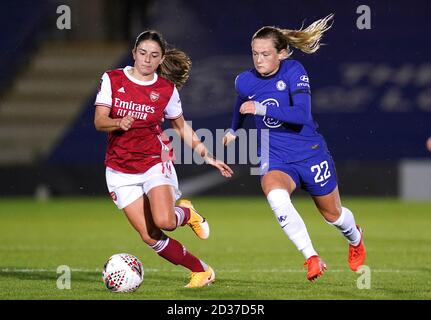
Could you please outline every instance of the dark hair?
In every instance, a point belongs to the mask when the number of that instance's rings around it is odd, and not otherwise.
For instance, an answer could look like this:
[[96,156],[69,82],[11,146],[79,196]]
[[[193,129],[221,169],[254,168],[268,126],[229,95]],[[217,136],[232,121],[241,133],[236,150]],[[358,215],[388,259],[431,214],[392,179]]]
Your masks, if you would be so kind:
[[164,59],[161,65],[157,68],[157,73],[163,77],[173,82],[179,90],[185,84],[188,79],[192,63],[190,58],[182,51],[175,48],[167,49],[168,46],[166,41],[165,41],[160,33],[154,30],[147,30],[138,35],[135,42],[134,49],[132,50],[136,50],[140,43],[147,40],[151,40],[157,42],[161,49]]
[[272,39],[277,52],[288,48],[289,44],[286,37],[283,34],[280,29],[275,27],[269,26],[265,26],[260,29],[253,35],[252,40],[257,39]]
[[139,34],[135,41],[134,50],[136,50],[140,43],[146,40],[150,40],[154,41],[158,43],[162,51],[162,56],[164,56],[166,51],[167,44],[160,33],[154,30],[148,30]]
[[252,40],[257,39],[272,39],[277,52],[279,52],[285,48],[287,51],[287,56],[291,56],[289,45],[301,50],[302,52],[310,54],[316,52],[319,48],[321,44],[320,41],[324,33],[333,25],[328,23],[333,19],[333,13],[323,18],[315,21],[306,28],[297,30],[283,29],[271,26],[266,26],[261,28],[253,35]]

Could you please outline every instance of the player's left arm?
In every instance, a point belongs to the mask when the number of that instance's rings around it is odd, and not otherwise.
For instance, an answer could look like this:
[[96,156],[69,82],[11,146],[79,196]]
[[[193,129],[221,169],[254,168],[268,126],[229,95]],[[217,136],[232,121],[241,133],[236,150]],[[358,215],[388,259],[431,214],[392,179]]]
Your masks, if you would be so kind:
[[217,159],[210,153],[202,142],[198,137],[195,132],[188,124],[182,115],[175,119],[171,119],[171,124],[173,128],[178,134],[181,138],[190,148],[196,152],[204,159],[206,163],[211,165],[217,168],[223,176],[227,177],[231,177],[233,173],[232,169],[222,161]]

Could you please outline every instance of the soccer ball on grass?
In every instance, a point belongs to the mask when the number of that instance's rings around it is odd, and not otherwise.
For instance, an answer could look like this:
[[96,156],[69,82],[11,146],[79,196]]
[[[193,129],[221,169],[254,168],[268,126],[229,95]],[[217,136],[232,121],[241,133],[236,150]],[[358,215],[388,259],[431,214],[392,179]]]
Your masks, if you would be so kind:
[[103,280],[108,290],[112,292],[132,292],[137,290],[143,282],[144,274],[143,266],[140,260],[136,257],[130,254],[124,253],[115,254],[110,257],[105,264],[103,270]]

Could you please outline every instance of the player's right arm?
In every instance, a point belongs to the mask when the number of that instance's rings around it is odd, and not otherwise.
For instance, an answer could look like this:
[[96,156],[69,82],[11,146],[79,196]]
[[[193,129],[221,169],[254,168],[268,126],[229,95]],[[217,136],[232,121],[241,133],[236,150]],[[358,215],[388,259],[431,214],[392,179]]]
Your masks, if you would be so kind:
[[110,108],[100,105],[96,105],[95,115],[94,119],[94,123],[96,130],[105,132],[109,132],[120,129],[126,131],[130,129],[135,119],[129,115],[125,116],[126,117],[114,119],[110,117]]
[[242,98],[242,97],[240,93],[239,88],[238,80],[239,76],[235,79],[235,88],[237,92],[237,97],[233,110],[231,125],[230,129],[228,131],[223,138],[223,144],[226,146],[231,142],[235,140],[236,138],[235,132],[240,128],[241,128],[245,119],[246,115],[240,113],[239,111],[241,106],[248,99]]
[[96,130],[100,131],[109,132],[120,129],[127,131],[130,129],[133,123],[134,119],[129,115],[122,118],[111,118],[110,113],[112,105],[112,96],[111,81],[107,73],[105,72],[100,80],[99,89],[96,97],[95,104],[96,107],[94,119],[94,125]]

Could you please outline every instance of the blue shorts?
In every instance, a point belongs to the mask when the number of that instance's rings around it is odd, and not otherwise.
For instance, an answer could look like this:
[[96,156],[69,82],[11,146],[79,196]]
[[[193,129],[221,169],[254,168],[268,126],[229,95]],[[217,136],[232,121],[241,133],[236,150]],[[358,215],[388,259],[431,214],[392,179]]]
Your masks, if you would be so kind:
[[279,170],[289,175],[296,184],[297,188],[299,186],[312,196],[322,196],[331,193],[337,186],[337,176],[335,166],[332,157],[328,151],[323,150],[314,156],[305,160],[291,163],[286,163],[278,159],[273,159],[269,158],[269,167],[267,171],[262,173],[262,175],[269,171],[275,170]]

